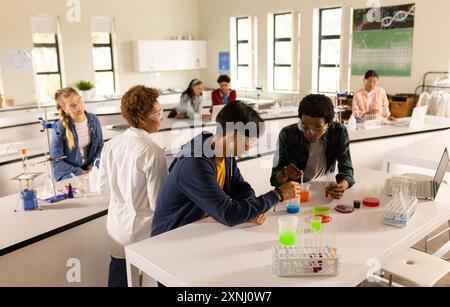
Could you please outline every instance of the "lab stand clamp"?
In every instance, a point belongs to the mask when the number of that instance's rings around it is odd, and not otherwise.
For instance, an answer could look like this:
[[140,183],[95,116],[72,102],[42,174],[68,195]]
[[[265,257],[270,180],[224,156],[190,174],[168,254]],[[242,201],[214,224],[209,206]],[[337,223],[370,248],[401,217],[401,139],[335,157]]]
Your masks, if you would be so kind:
[[47,164],[47,177],[46,186],[43,192],[38,198],[48,203],[53,203],[67,199],[67,195],[63,193],[58,195],[56,187],[56,181],[54,177],[54,163],[61,160],[66,158],[65,156],[56,158],[52,157],[50,153],[50,134],[48,130],[55,129],[55,122],[47,120],[47,113],[45,113],[45,119],[39,118],[42,127],[40,131],[45,134],[46,138],[46,144],[48,149],[45,161],[40,162],[40,164]]

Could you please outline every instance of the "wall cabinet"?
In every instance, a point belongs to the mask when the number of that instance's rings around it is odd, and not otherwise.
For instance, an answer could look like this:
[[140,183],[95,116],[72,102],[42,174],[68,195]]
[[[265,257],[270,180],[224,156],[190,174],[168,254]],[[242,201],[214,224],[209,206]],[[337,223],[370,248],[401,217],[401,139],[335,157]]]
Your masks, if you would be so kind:
[[207,45],[206,41],[193,41],[171,40],[167,41],[161,40],[141,40],[132,42],[133,54],[133,60],[134,70],[137,72],[148,72],[169,71],[188,70],[203,69],[207,68]]

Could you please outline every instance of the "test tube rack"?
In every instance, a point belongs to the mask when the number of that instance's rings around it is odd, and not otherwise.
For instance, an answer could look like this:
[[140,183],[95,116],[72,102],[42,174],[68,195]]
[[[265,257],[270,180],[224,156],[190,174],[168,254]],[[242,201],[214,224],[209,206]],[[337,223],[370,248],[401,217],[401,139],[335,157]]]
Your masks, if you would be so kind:
[[403,205],[401,201],[397,198],[395,198],[388,203],[385,210],[383,223],[387,225],[398,227],[405,227],[409,222],[412,218],[417,209],[418,203],[417,198],[411,198],[405,201],[405,205]]
[[407,182],[392,184],[391,187],[393,198],[387,205],[384,214],[384,224],[399,227],[405,227],[411,219],[416,211],[418,206],[417,191],[417,183],[405,181]]
[[291,247],[277,246],[279,247],[274,247],[272,255],[272,266],[274,274],[280,277],[305,276],[333,276],[337,275],[339,271],[340,259],[335,248],[329,246],[317,247],[303,247],[297,246]]

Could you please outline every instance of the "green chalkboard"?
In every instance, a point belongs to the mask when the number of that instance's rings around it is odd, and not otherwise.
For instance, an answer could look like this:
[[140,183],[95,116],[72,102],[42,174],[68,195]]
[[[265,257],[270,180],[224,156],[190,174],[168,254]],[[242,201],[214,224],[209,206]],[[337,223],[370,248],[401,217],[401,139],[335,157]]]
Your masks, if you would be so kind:
[[381,75],[386,76],[411,76],[411,66],[413,39],[413,29],[408,28],[398,29],[372,31],[354,32],[353,37],[352,64],[352,75],[364,75],[367,70],[374,69]]
[[352,75],[364,75],[367,70],[372,69],[376,70],[380,75],[387,76],[411,76],[414,28],[415,4],[407,4],[405,5],[355,10],[354,13],[354,22],[352,50]]

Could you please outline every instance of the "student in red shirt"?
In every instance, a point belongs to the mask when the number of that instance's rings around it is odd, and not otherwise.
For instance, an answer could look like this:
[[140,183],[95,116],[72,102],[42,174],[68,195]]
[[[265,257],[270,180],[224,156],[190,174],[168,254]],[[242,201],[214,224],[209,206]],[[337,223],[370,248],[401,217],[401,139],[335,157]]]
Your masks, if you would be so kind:
[[[231,78],[227,75],[220,75],[217,81],[219,85],[219,88],[213,91],[212,94],[212,106],[219,105],[225,105],[231,102],[235,102],[237,96],[236,91],[231,89],[230,86]],[[211,111],[212,113],[212,109],[211,107]]]

